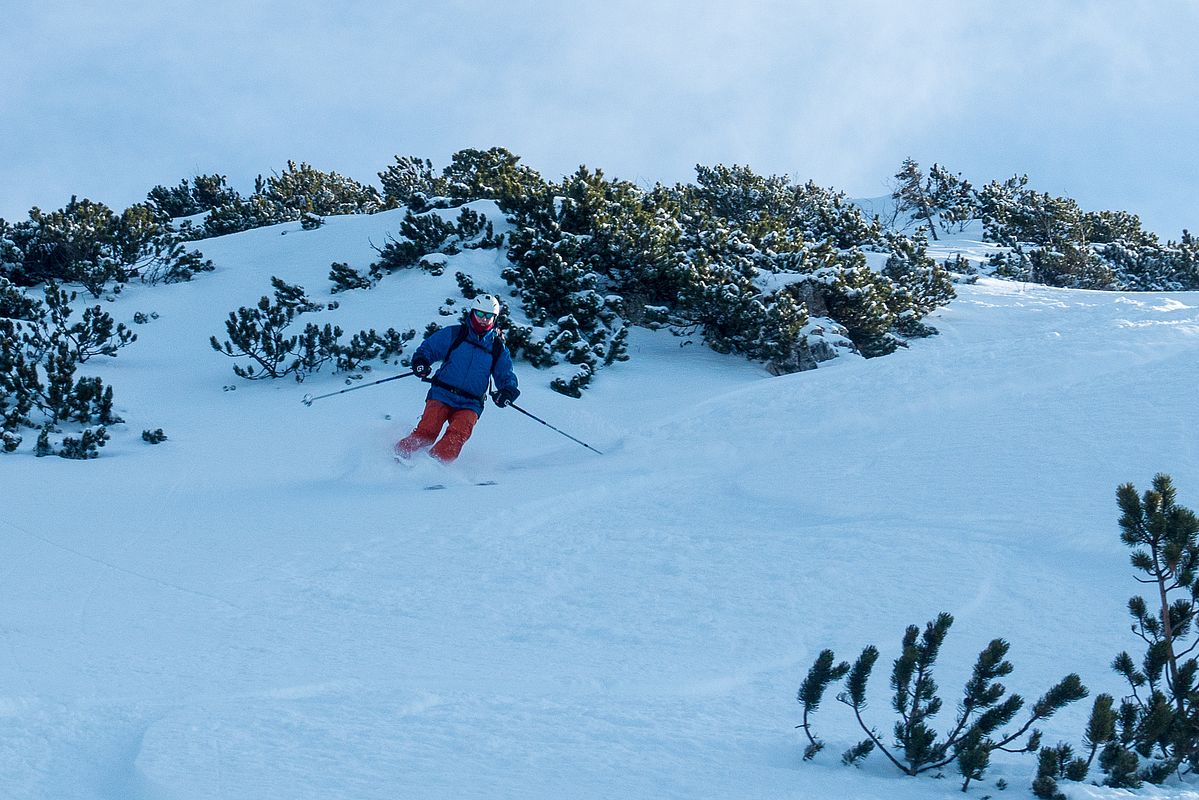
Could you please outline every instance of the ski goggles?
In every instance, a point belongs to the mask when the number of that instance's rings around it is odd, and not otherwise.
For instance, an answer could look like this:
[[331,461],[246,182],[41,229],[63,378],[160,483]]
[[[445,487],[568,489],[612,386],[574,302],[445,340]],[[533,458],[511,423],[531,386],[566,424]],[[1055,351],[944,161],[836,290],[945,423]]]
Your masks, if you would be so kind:
[[478,310],[473,310],[473,315],[482,322],[490,322],[494,320],[497,314]]

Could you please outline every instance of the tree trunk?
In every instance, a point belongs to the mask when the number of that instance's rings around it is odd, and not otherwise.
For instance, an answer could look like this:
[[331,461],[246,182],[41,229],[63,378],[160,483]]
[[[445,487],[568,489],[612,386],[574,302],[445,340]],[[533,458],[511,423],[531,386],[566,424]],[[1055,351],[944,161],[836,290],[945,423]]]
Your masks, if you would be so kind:
[[1175,703],[1177,713],[1182,716],[1185,712],[1184,699],[1176,690],[1178,674],[1177,658],[1175,654],[1173,629],[1169,614],[1169,605],[1164,577],[1159,575],[1158,582],[1161,606],[1161,615],[1163,626],[1163,639],[1165,643],[1167,679],[1170,691]]

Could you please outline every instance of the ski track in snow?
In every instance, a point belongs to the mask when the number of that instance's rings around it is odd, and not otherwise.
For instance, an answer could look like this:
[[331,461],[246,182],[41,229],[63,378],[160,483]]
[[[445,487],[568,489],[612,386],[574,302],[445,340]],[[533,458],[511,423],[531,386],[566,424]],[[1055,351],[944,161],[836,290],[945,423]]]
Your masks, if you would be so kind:
[[[0,797],[158,800],[308,798],[952,798],[960,782],[902,779],[876,755],[860,771],[841,768],[835,755],[861,737],[831,692],[814,723],[830,747],[812,764],[801,764],[796,689],[820,648],[851,660],[869,642],[893,659],[904,627],[949,610],[956,618],[937,673],[947,704],[953,703],[979,649],[997,635],[1012,641],[1010,689],[1033,697],[1070,670],[1080,672],[1093,693],[1121,691],[1106,665],[1129,641],[1124,603],[1136,591],[1116,529],[1115,486],[1171,472],[1184,505],[1199,506],[1198,411],[1199,295],[1074,292],[982,279],[930,320],[942,333],[883,359],[841,358],[813,372],[771,379],[757,366],[641,330],[630,338],[634,360],[603,372],[581,402],[550,393],[547,376],[521,365],[522,405],[606,453],[600,457],[513,412],[489,407],[457,465],[396,466],[389,449],[415,423],[426,388],[405,380],[301,406],[299,397],[342,388],[341,377],[316,376],[307,384],[238,381],[207,344],[229,310],[256,301],[276,273],[325,302],[330,261],[363,267],[403,214],[334,218],[317,232],[284,225],[200,243],[219,269],[186,285],[129,288],[111,308],[119,319],[153,309],[161,316],[103,370],[127,419],[97,462],[82,464],[17,455],[0,458],[6,520],[1,524]],[[495,253],[466,251],[439,280],[413,271],[389,276],[373,291],[339,294],[341,327],[421,328],[465,269],[483,289],[502,290]],[[1004,777],[1025,798],[1034,761],[999,756],[975,797]],[[1046,723],[1046,741],[1081,740],[1085,702]],[[886,676],[880,667],[872,683],[871,722],[889,728]],[[171,438],[157,448],[142,445],[137,431],[162,426]],[[1126,797],[1110,789],[1070,784],[1070,797]],[[1142,790],[1137,797],[1195,796],[1176,787]]]

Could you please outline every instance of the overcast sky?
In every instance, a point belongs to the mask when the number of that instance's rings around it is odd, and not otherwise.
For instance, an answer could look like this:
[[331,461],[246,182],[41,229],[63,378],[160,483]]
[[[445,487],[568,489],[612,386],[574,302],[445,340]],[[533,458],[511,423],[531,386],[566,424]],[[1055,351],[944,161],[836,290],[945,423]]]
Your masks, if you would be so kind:
[[290,158],[374,184],[396,154],[430,157],[440,169],[459,148],[505,146],[548,178],[558,178],[583,164],[647,185],[691,180],[695,164],[733,163],[841,189],[856,197],[883,195],[903,158],[942,163],[976,183],[1026,172],[1037,189],[1076,198],[1085,208],[1130,210],[1165,238],[1199,228],[1199,46],[1199,0],[1103,2],[1038,0],[915,2],[792,0],[413,1],[343,0],[63,3],[6,3],[0,37],[0,217],[23,220],[31,206],[60,209],[74,193],[121,208],[143,199],[150,188],[202,173],[223,173],[242,193],[252,190],[254,176],[282,170]]

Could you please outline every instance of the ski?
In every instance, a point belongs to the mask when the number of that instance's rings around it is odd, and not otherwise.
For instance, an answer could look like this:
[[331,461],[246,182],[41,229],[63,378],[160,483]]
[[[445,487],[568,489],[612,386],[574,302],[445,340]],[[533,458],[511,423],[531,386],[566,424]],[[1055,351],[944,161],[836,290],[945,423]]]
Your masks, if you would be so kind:
[[[498,485],[499,482],[492,480],[475,482],[469,485],[480,486],[493,486]],[[446,484],[432,484],[423,487],[424,490],[443,490],[447,488]]]
[[[459,480],[456,475],[452,475],[451,483],[434,483],[423,486],[422,490],[445,490],[450,485],[464,485],[487,486],[498,485],[497,481],[488,479],[476,480],[463,479]],[[423,458],[403,457],[397,453],[393,453],[394,461],[408,470],[419,470],[423,463],[436,464],[432,458]],[[445,465],[437,464],[438,470],[445,470]],[[435,477],[426,473],[425,477]]]

